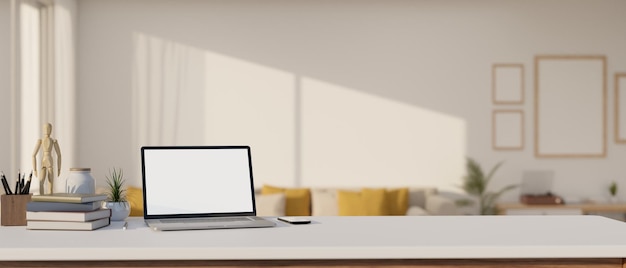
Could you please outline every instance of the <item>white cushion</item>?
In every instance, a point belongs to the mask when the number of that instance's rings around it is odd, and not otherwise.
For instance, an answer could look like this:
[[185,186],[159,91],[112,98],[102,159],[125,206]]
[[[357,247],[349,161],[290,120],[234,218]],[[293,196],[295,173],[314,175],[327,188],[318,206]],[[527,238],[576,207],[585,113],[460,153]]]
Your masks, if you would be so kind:
[[426,199],[426,204],[425,208],[430,214],[437,215],[458,215],[458,212],[456,206],[452,200],[448,198],[438,195],[429,195]]
[[258,216],[285,216],[285,193],[277,193],[275,194],[270,194],[260,195],[262,194],[255,195],[256,211]]
[[427,196],[434,194],[438,193],[437,192],[436,188],[424,187],[412,187],[410,188],[409,189],[409,207],[416,206],[424,208],[426,207],[426,200]]
[[337,216],[338,214],[337,189],[325,189],[321,188],[319,189],[311,189],[312,209],[312,216]]
[[427,211],[420,207],[416,206],[412,206],[408,208],[406,215],[409,216],[420,216],[429,215],[429,213]]

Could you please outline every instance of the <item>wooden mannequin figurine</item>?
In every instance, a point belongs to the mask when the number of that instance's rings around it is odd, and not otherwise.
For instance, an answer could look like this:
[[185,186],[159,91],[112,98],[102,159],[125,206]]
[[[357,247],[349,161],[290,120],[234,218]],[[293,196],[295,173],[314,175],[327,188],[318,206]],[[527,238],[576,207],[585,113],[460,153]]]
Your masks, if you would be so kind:
[[[47,178],[49,183],[48,186],[49,194],[53,194],[54,174],[52,151],[53,147],[57,157],[57,175],[60,175],[61,167],[61,152],[57,140],[51,138],[52,126],[49,122],[43,125],[43,131],[44,137],[38,140],[32,157],[33,165],[33,169],[36,177],[39,178],[39,186],[40,195],[45,195],[44,185]],[[37,163],[37,156],[41,148],[43,155],[41,161],[41,167],[38,174]],[[41,177],[38,175],[41,174]]]

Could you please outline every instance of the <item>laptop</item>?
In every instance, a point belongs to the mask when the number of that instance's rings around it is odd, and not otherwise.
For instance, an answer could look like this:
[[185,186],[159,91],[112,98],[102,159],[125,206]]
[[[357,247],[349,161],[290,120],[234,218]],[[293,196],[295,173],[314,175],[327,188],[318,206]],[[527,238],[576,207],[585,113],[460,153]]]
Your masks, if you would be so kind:
[[520,190],[521,194],[536,195],[544,195],[551,192],[552,187],[554,179],[554,171],[550,170],[524,170],[522,176],[522,182]]
[[252,168],[250,146],[145,146],[141,148],[144,215],[144,220],[152,230],[161,231],[264,227],[271,227],[277,225],[272,221],[256,216]]

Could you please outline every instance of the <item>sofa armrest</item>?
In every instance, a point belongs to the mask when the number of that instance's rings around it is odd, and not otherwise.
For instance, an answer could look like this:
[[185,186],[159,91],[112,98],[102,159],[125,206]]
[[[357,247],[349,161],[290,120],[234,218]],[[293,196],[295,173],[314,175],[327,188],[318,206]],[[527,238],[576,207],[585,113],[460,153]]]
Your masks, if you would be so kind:
[[437,194],[436,194],[426,196],[426,201],[425,208],[428,213],[432,215],[457,215],[458,213],[454,200]]

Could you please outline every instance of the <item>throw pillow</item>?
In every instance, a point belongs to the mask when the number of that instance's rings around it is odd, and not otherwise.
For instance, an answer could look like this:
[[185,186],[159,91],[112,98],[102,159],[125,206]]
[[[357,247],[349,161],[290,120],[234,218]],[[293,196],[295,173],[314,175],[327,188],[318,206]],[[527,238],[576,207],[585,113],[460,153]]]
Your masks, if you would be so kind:
[[436,188],[424,187],[411,187],[409,190],[409,207],[417,206],[420,207],[425,208],[426,206],[426,196],[428,196],[432,194],[436,194],[437,192]]
[[275,193],[277,194],[255,195],[256,211],[258,216],[285,216],[285,193]]
[[365,210],[362,197],[360,192],[351,191],[337,190],[338,214],[340,216],[361,216],[365,215]]
[[312,212],[312,216],[338,216],[338,212],[337,189],[327,189],[312,189],[311,192]]
[[311,216],[311,194],[309,188],[286,188],[276,187],[268,185],[264,185],[261,191],[262,195],[280,193],[284,193],[286,202],[285,205],[285,212],[286,216]]
[[396,189],[387,189],[387,197],[389,208],[389,215],[406,215],[408,207],[409,201],[409,192],[408,188],[400,188]]
[[412,206],[408,209],[407,210],[406,215],[409,216],[420,216],[429,215],[429,213],[427,211],[420,207],[414,206]]
[[128,187],[126,191],[126,198],[130,205],[131,210],[130,212],[130,216],[143,216],[143,192],[141,188],[133,187]]
[[375,189],[371,188],[362,188],[361,192],[363,200],[364,210],[366,216],[373,216],[390,215],[389,204],[386,189],[382,188]]
[[343,216],[374,216],[389,215],[390,213],[386,189],[363,188],[360,192],[352,191],[337,190],[338,215]]

